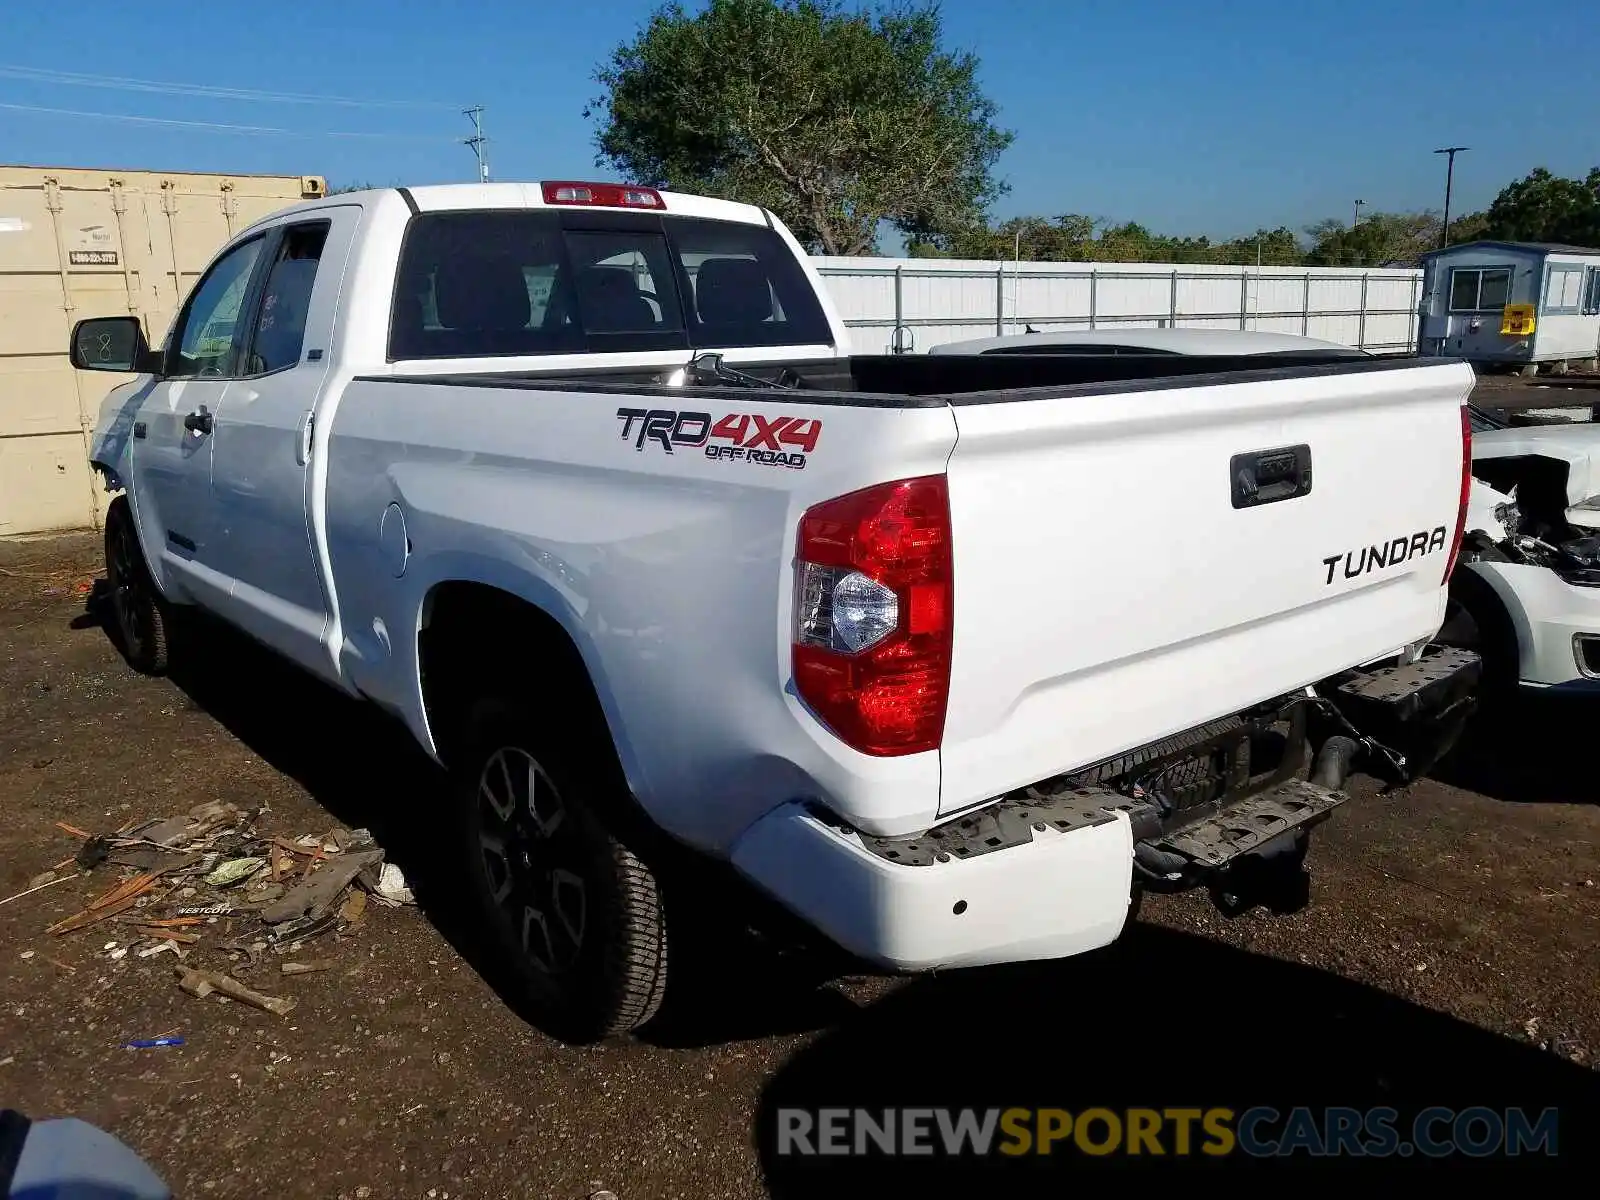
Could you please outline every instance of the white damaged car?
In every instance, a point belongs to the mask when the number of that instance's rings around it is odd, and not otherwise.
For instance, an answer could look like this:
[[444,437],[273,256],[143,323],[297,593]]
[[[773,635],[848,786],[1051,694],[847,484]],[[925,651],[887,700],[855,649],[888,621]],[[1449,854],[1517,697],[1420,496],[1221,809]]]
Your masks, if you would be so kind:
[[1513,428],[1475,407],[1471,411],[1473,430],[1473,480],[1461,557],[1451,582],[1451,605],[1438,640],[1477,650],[1483,658],[1485,688],[1507,690],[1519,683],[1534,689],[1600,692],[1600,426],[1589,422]]

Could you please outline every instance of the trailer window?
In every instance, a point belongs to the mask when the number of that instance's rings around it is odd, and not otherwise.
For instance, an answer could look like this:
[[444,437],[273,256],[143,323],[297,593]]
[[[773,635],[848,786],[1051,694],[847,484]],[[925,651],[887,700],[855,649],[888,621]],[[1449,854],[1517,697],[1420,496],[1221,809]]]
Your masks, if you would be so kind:
[[1558,264],[1547,267],[1544,310],[1547,315],[1575,315],[1579,313],[1584,269],[1581,265]]
[[1512,270],[1508,267],[1487,268],[1454,268],[1451,273],[1450,312],[1485,312],[1502,310],[1509,301]]
[[1589,267],[1586,272],[1584,294],[1582,309],[1583,314],[1588,315],[1600,314],[1600,267]]

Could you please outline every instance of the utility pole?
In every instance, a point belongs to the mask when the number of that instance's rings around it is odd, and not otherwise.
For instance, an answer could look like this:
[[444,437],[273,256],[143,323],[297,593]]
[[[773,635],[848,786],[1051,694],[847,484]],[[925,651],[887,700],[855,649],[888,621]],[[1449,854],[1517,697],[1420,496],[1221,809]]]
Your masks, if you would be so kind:
[[473,151],[477,159],[479,183],[487,183],[490,179],[489,166],[486,149],[488,138],[484,135],[482,118],[484,106],[476,105],[462,111],[473,124],[474,132],[472,137],[463,139],[463,143]]
[[1471,149],[1465,146],[1452,146],[1435,150],[1435,154],[1444,154],[1448,156],[1447,175],[1444,208],[1439,247],[1442,250],[1448,243],[1448,234],[1453,176],[1453,166],[1455,154]]
[[1361,208],[1365,205],[1365,201],[1357,198],[1354,202],[1354,217],[1352,223],[1352,230],[1359,222],[1359,216]]

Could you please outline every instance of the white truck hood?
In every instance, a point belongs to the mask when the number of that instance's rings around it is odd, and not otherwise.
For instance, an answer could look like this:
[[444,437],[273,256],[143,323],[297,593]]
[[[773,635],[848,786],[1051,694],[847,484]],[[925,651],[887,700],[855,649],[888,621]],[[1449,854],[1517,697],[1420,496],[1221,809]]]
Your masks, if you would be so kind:
[[1477,461],[1511,457],[1540,456],[1564,462],[1568,465],[1567,490],[1569,505],[1589,507],[1589,502],[1600,502],[1600,425],[1592,423],[1573,423],[1553,426],[1515,427],[1475,433],[1473,437],[1473,459]]

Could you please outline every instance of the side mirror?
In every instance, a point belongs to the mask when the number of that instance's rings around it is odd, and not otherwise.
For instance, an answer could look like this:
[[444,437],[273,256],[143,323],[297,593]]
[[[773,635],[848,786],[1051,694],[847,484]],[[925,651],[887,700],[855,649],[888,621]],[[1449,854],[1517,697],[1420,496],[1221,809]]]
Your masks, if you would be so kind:
[[149,349],[140,320],[132,316],[85,319],[76,323],[70,337],[69,355],[72,366],[81,370],[127,373],[157,373],[160,368],[160,354]]

